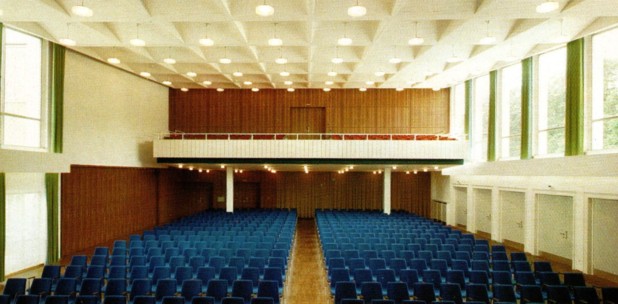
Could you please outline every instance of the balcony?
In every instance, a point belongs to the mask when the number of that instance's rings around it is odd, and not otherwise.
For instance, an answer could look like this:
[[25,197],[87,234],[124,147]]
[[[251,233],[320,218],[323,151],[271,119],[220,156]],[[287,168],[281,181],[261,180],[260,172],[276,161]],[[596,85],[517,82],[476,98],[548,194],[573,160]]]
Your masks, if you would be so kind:
[[202,163],[224,162],[229,163],[259,163],[267,160],[271,163],[306,163],[310,161],[322,163],[335,163],[352,160],[358,163],[368,163],[431,164],[435,163],[450,164],[462,164],[467,152],[468,145],[466,141],[442,135],[410,134],[351,134],[271,133],[267,134],[259,133],[166,133],[158,136],[154,141],[154,157],[161,163],[191,162]]

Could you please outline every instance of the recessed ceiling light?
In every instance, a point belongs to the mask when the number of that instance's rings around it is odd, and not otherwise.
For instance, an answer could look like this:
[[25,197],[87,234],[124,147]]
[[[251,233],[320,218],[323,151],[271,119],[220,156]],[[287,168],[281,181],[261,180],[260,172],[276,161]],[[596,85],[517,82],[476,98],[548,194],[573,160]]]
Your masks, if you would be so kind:
[[176,60],[172,58],[167,58],[163,59],[164,63],[171,64],[175,64],[176,62]]
[[280,57],[276,59],[275,58],[275,62],[278,64],[286,64],[288,62],[286,58]]
[[206,80],[202,82],[202,84],[207,86],[213,84],[211,83],[213,82]]
[[376,75],[374,76],[380,77],[385,75],[385,72],[381,71],[378,71],[374,73]]
[[331,90],[331,88],[323,88],[323,91],[326,92],[330,92]]
[[557,1],[551,1],[547,0],[549,1],[545,1],[537,6],[536,8],[536,12],[544,14],[545,13],[549,13],[558,9],[559,7],[559,2]]
[[389,59],[389,63],[396,64],[401,63],[402,61],[402,59],[398,57],[394,57]]
[[357,2],[355,6],[353,6],[349,7],[347,11],[348,15],[352,17],[361,17],[366,15],[367,11],[367,9],[363,6],[359,5],[357,0]]
[[455,56],[453,56],[447,59],[448,64],[449,63],[458,63],[463,61],[465,60],[461,57]]
[[325,84],[328,85],[332,85],[335,83],[332,81],[326,81]]
[[229,64],[233,61],[231,59],[227,58],[222,58],[218,61],[222,64]]
[[402,87],[397,87],[396,90],[397,91],[399,92],[404,90],[404,88]]
[[348,37],[343,37],[338,39],[338,44],[342,46],[348,46],[352,44],[352,39]]
[[359,88],[359,91],[364,92],[368,90],[364,87],[360,87],[362,88]]
[[69,38],[60,38],[59,41],[60,44],[67,46],[74,46],[76,45],[76,41]]
[[224,92],[224,89],[222,88],[217,88],[217,90],[216,88],[217,92]]
[[233,72],[233,76],[238,77],[242,77],[243,75],[243,73],[239,71],[235,71],[237,72]]
[[250,81],[244,81],[243,84],[248,86],[253,84],[252,83],[251,81]]
[[491,36],[488,36],[484,37],[478,42],[482,45],[492,45],[496,43],[496,37]]
[[258,88],[252,88],[251,91],[254,92],[259,92],[260,89]]
[[339,64],[343,63],[344,60],[343,59],[339,57],[334,57],[336,58],[332,58],[331,61],[331,62],[335,64]]
[[82,5],[77,5],[72,7],[71,9],[72,13],[78,16],[83,17],[89,17],[93,16],[93,10],[88,7],[84,6],[82,0]]
[[327,74],[328,76],[333,77],[337,76],[338,74],[337,72],[333,71],[329,71]]
[[424,39],[420,37],[416,37],[409,39],[408,42],[409,45],[422,45],[424,43]]
[[164,81],[161,83],[168,86],[172,85],[172,82],[170,81],[166,81],[168,80]]
[[111,57],[107,59],[107,62],[111,64],[115,64],[116,65],[121,63],[121,62],[118,58],[112,57]]
[[139,38],[135,38],[130,40],[130,44],[134,46],[138,46],[139,47],[144,46],[146,45],[145,41]]
[[271,6],[264,3],[264,4],[256,6],[255,11],[256,14],[263,17],[267,17],[273,15],[274,13],[274,8]]
[[296,90],[293,88],[288,88],[287,91],[289,92],[293,92]]
[[288,85],[292,85],[293,83],[293,81],[290,81],[288,80],[283,82],[285,83],[283,84]]
[[278,74],[281,74],[279,75],[283,77],[287,77],[291,74],[290,73],[286,71],[283,71]]
[[283,43],[282,39],[274,37],[268,40],[268,44],[271,46],[281,46]]
[[181,88],[181,91],[183,92],[187,92],[190,90],[187,88]]
[[144,71],[142,72],[140,72],[140,76],[145,77],[151,77],[151,73]]
[[185,74],[189,77],[196,77],[197,75],[197,73],[190,71]]
[[214,41],[210,38],[206,37],[208,38],[203,38],[199,39],[199,43],[204,46],[212,46],[214,45]]
[[369,85],[373,85],[376,83],[373,81],[366,81],[366,84]]

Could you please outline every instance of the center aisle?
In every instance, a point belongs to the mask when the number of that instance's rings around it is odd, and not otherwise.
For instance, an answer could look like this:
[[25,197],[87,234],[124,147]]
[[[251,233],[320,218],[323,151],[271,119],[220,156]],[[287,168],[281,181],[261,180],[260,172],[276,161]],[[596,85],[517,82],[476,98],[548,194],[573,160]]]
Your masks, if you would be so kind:
[[316,225],[314,219],[298,219],[297,224],[297,233],[290,263],[290,269],[288,269],[288,277],[286,283],[286,289],[283,296],[283,304],[313,304],[317,303],[324,304],[331,303],[330,290],[324,269],[322,254],[320,248]]

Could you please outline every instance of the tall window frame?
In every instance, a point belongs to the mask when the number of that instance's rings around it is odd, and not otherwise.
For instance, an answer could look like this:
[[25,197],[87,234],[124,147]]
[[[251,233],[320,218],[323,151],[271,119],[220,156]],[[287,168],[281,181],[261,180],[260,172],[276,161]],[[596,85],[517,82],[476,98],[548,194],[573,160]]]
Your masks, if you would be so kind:
[[591,51],[591,72],[592,102],[587,108],[588,112],[587,116],[589,122],[587,135],[589,139],[587,148],[588,152],[610,153],[614,153],[618,152],[618,56],[615,51],[615,43],[613,39],[618,39],[618,27],[613,28],[590,36],[591,47],[587,49]]
[[12,28],[2,26],[2,62],[0,72],[1,76],[0,83],[0,148],[5,149],[48,152],[50,140],[49,135],[49,45],[47,41]]
[[564,46],[539,55],[536,58],[535,89],[536,91],[534,119],[534,157],[540,158],[549,157],[561,157],[565,155],[566,89],[566,64],[567,56],[566,47]]
[[475,78],[473,81],[474,87],[472,99],[472,124],[471,136],[472,146],[472,153],[471,157],[474,162],[486,162],[488,158],[488,143],[489,121],[489,109],[490,87],[490,79],[489,74]]
[[499,79],[498,111],[499,131],[499,160],[511,160],[520,159],[521,155],[522,125],[522,63],[518,62],[509,66],[505,67],[500,70],[498,75]]

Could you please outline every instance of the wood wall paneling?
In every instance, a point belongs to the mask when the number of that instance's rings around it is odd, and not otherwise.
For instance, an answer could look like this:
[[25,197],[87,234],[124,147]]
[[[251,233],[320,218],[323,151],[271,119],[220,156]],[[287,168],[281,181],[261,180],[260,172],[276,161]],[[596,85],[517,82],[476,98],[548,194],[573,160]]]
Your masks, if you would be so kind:
[[266,89],[256,93],[246,90],[227,90],[223,93],[208,89],[185,92],[170,89],[170,130],[203,133],[230,132],[255,133],[294,133],[291,118],[291,108],[300,107],[325,107],[325,131],[331,133],[425,133],[430,134],[447,133],[449,129],[449,89],[444,89],[437,92],[427,89],[413,89],[400,92],[390,89],[376,89],[363,92],[351,89],[340,89],[325,93],[321,90],[305,89],[290,93],[284,90]]

